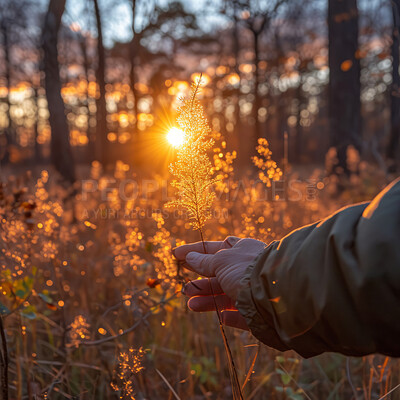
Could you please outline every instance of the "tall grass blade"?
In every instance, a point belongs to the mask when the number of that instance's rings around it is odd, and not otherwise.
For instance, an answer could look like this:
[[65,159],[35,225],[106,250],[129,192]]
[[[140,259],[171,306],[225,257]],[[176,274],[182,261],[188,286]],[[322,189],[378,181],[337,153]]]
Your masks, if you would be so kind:
[[250,379],[253,372],[254,366],[258,356],[260,347],[261,346],[257,345],[257,349],[254,357],[253,358],[252,362],[250,366],[244,382],[241,388],[242,390],[243,391],[246,385]]
[[176,392],[165,377],[157,368],[155,369],[158,374],[171,391],[174,396],[177,400],[181,400],[177,393]]

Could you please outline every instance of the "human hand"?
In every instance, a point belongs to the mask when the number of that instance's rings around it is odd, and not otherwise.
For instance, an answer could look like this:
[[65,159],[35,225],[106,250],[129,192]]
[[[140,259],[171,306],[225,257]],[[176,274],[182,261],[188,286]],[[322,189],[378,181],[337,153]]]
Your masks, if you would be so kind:
[[203,276],[210,277],[210,279],[203,279],[188,283],[185,287],[184,292],[189,297],[188,306],[192,311],[215,311],[215,303],[221,313],[221,320],[226,325],[248,330],[245,320],[235,307],[235,303],[242,279],[248,266],[266,246],[263,242],[253,239],[241,239],[230,235],[224,241],[214,242],[205,242],[206,255],[202,242],[185,245],[175,248],[173,253],[177,260],[182,262],[185,267]]

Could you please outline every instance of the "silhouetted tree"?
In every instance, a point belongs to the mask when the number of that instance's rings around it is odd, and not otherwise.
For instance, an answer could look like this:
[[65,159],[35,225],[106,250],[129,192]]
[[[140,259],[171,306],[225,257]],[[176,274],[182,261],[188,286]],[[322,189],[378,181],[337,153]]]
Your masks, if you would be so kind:
[[253,60],[254,68],[254,79],[253,92],[254,96],[253,109],[253,116],[255,127],[255,146],[257,143],[258,138],[262,137],[261,126],[259,119],[258,113],[261,106],[262,100],[259,89],[260,83],[260,70],[259,66],[261,61],[260,56],[260,40],[262,35],[270,26],[273,19],[276,15],[279,9],[286,0],[276,0],[267,3],[268,7],[262,7],[258,1],[241,1],[243,9],[242,18],[243,24],[251,32],[253,43],[253,50],[254,56]]
[[[313,8],[312,1],[301,0],[292,2],[290,7],[285,12],[284,17],[279,19],[279,23],[274,24],[274,33],[275,39],[274,48],[276,52],[277,66],[279,75],[285,74],[287,67],[285,66],[288,55],[295,58],[295,62],[293,66],[293,72],[297,72],[298,76],[298,82],[292,90],[287,90],[283,93],[279,94],[278,99],[273,102],[276,106],[278,114],[278,127],[280,136],[286,130],[290,130],[287,124],[289,114],[296,116],[296,122],[294,136],[292,142],[290,158],[292,162],[300,163],[306,159],[307,153],[304,151],[307,147],[308,138],[302,123],[303,119],[302,114],[307,111],[310,98],[304,90],[308,75],[315,72],[314,57],[319,53],[319,47],[315,42],[321,27],[316,21],[321,20],[319,10]],[[313,23],[307,22],[306,17],[314,19]],[[309,45],[314,42],[313,46]]]
[[50,0],[42,34],[43,62],[43,67],[45,75],[45,83],[46,95],[49,112],[49,120],[51,131],[51,159],[53,164],[63,177],[63,178],[71,183],[75,181],[75,174],[74,163],[69,138],[69,131],[65,113],[65,109],[61,93],[61,83],[59,69],[57,44],[58,42],[58,35],[65,6],[66,0]]
[[[227,49],[233,59],[233,70],[238,78],[238,82],[229,88],[229,96],[232,100],[232,104],[234,108],[233,114],[235,119],[234,123],[235,127],[236,136],[239,141],[243,139],[242,131],[243,129],[242,119],[240,113],[240,107],[239,103],[241,95],[241,72],[240,70],[241,54],[242,47],[240,37],[244,29],[241,25],[241,15],[244,5],[242,0],[224,0],[221,6],[220,13],[226,17],[231,21],[230,35],[231,39],[230,47],[227,48],[224,39],[219,39],[222,49]],[[239,153],[239,161],[242,157],[248,164],[249,155],[244,150]],[[215,82],[217,87],[218,82]]]
[[3,63],[4,73],[3,77],[7,90],[7,94],[4,100],[6,105],[5,113],[9,125],[4,129],[5,141],[6,142],[4,152],[3,161],[7,162],[8,158],[8,145],[11,143],[16,144],[16,131],[10,111],[11,107],[10,100],[10,94],[12,83],[12,73],[15,69],[11,54],[13,45],[17,43],[20,38],[19,35],[25,26],[27,18],[27,10],[29,10],[30,3],[26,0],[21,0],[17,2],[9,0],[3,0],[0,7],[0,35],[2,38],[2,45],[4,57]]
[[86,100],[86,104],[88,119],[88,128],[87,135],[89,140],[88,143],[88,149],[87,153],[88,157],[88,160],[93,161],[95,158],[95,151],[96,133],[92,126],[90,122],[92,112],[91,111],[91,103],[96,101],[89,94],[90,73],[91,61],[88,52],[88,35],[84,33],[79,32],[78,38],[83,60],[83,64],[84,78],[87,83]]
[[389,163],[389,172],[396,172],[398,168],[398,162],[397,158],[399,150],[400,128],[400,79],[399,68],[400,46],[399,34],[400,30],[400,0],[391,0],[393,18],[392,39],[391,53],[392,57],[392,84],[390,96],[391,100],[391,128],[389,144],[387,150],[387,155]]
[[340,175],[349,173],[347,165],[347,147],[352,144],[359,152],[361,147],[360,132],[360,63],[358,55],[358,9],[356,0],[329,0],[328,9],[329,53],[329,68],[330,72],[329,91],[330,137],[332,146],[336,148],[337,154],[337,161],[332,172]]
[[[4,60],[5,76],[4,76],[6,84],[7,89],[6,104],[7,106],[6,113],[8,121],[8,128],[4,131],[9,143],[12,139],[13,135],[12,130],[12,121],[10,113],[10,102],[9,98],[11,86],[11,82],[10,80],[12,65],[11,67],[10,55],[9,32],[9,21],[6,16],[2,15],[0,22],[0,32],[2,33],[3,41]],[[4,13],[4,8],[2,13]]]
[[[197,44],[210,42],[209,37],[202,32],[198,25],[194,14],[186,10],[180,2],[172,1],[165,7],[158,6],[155,2],[149,2],[134,0],[129,0],[132,11],[132,40],[128,43],[117,43],[111,51],[112,55],[128,59],[130,66],[129,72],[131,89],[133,96],[133,113],[135,117],[134,129],[137,133],[137,123],[138,105],[140,94],[136,87],[138,80],[138,69],[151,65],[155,78],[164,81],[171,71],[177,69],[174,57],[178,47],[193,46]],[[152,86],[152,95],[158,91],[157,86]],[[157,103],[157,98],[153,98],[153,105]],[[140,12],[140,19],[135,17]]]
[[96,140],[97,156],[104,167],[111,161],[107,147],[109,147],[109,143],[107,137],[108,132],[107,123],[107,116],[105,92],[106,92],[105,85],[105,51],[103,43],[102,24],[98,0],[93,0],[95,11],[96,22],[98,35],[97,44],[97,60],[96,77],[99,93],[96,103],[96,124],[97,136]]
[[130,45],[130,81],[131,89],[133,96],[134,106],[133,113],[135,118],[134,125],[134,132],[137,133],[138,121],[138,92],[135,87],[136,81],[136,66],[138,49],[140,45],[136,31],[135,23],[136,21],[136,6],[137,0],[132,0],[132,32],[133,36]]

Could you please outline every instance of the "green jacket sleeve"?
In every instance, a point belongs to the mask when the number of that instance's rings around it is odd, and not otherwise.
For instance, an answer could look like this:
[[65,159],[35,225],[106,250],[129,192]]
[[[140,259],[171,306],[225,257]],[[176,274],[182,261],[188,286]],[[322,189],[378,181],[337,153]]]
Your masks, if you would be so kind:
[[252,332],[259,340],[272,347],[282,350],[292,349],[304,357],[311,357],[327,351],[339,352],[348,355],[360,356],[375,352],[400,357],[400,178],[381,192],[372,202],[351,206],[341,210],[326,219],[293,232],[281,240],[271,243],[248,268],[238,296],[237,307],[246,320]]

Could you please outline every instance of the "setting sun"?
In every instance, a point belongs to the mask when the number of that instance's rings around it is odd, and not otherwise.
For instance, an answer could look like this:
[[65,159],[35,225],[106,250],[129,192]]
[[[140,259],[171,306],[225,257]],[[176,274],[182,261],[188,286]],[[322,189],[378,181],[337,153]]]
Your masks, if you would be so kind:
[[171,128],[167,135],[167,139],[170,144],[175,147],[178,147],[182,145],[184,141],[184,135],[185,135],[183,131],[175,127],[174,127],[172,128]]

